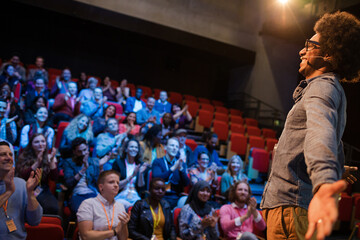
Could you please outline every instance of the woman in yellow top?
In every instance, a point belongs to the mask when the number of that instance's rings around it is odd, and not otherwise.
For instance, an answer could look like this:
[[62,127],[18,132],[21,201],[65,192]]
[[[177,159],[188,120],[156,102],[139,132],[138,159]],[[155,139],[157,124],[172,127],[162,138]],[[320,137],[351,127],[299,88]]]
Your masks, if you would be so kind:
[[131,216],[130,220],[128,224],[129,238],[136,240],[150,239],[155,240],[169,240],[167,239],[176,240],[176,235],[175,228],[173,222],[173,217],[171,211],[170,205],[166,201],[162,199],[165,194],[165,183],[163,179],[159,178],[153,178],[150,183],[150,195],[147,199],[143,199],[136,202],[131,211]]

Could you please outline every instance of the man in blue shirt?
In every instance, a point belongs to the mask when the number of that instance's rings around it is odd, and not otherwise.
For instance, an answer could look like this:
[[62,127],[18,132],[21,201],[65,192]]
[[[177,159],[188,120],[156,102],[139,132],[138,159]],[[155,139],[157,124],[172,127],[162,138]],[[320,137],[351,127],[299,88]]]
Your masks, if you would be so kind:
[[136,115],[137,124],[141,125],[145,123],[150,122],[158,124],[160,124],[160,117],[161,119],[159,112],[154,109],[155,101],[156,100],[152,97],[149,97],[147,101],[146,108],[144,108],[138,111]]

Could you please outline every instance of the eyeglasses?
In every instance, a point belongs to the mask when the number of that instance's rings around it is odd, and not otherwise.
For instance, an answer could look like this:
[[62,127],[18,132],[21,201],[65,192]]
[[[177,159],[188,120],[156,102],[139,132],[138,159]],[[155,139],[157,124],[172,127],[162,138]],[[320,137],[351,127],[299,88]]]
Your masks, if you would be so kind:
[[306,39],[305,43],[305,47],[306,51],[309,51],[315,49],[319,49],[320,47],[320,43],[316,41],[311,41],[313,40]]

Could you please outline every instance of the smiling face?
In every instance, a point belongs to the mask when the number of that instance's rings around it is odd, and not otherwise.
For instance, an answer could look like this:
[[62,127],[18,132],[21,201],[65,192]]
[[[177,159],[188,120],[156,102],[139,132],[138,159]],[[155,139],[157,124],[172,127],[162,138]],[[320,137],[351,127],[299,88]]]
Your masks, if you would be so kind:
[[40,136],[36,136],[33,140],[31,144],[32,144],[32,147],[36,154],[40,152],[45,151],[46,147],[46,140],[44,136],[42,135],[38,135]]
[[139,147],[136,141],[130,141],[128,144],[126,151],[128,155],[132,157],[136,157],[139,151]]
[[199,191],[197,196],[199,200],[203,202],[206,202],[210,199],[211,193],[209,188],[206,187],[200,190]]
[[40,107],[37,111],[35,115],[35,118],[40,122],[45,122],[47,120],[48,116],[48,112],[46,108],[44,107]]
[[173,139],[169,139],[166,146],[166,152],[169,156],[174,157],[176,156],[179,150],[179,144],[177,140]]
[[13,166],[13,155],[9,147],[5,145],[0,145],[0,171],[2,171],[6,172],[10,171]]
[[119,184],[120,180],[118,175],[114,173],[110,174],[105,177],[104,183],[99,184],[100,193],[103,195],[108,195],[114,197],[118,194],[119,188]]
[[89,122],[88,118],[86,116],[82,116],[84,117],[81,117],[78,121],[77,125],[79,132],[82,132],[86,130],[88,126]]

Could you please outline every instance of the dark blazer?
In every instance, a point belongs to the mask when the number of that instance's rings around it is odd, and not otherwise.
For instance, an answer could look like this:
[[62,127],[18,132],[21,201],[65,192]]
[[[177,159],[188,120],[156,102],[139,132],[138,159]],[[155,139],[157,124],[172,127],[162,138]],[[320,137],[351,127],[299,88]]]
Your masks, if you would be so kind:
[[[135,204],[131,210],[131,217],[128,226],[129,238],[136,240],[150,240],[152,236],[153,232],[153,219],[150,207],[148,198],[146,199],[138,200]],[[176,236],[175,227],[173,223],[173,216],[171,212],[170,205],[165,200],[161,200],[160,204],[165,217],[165,223],[163,231],[163,236],[165,240],[172,239],[170,240],[175,240]]]

